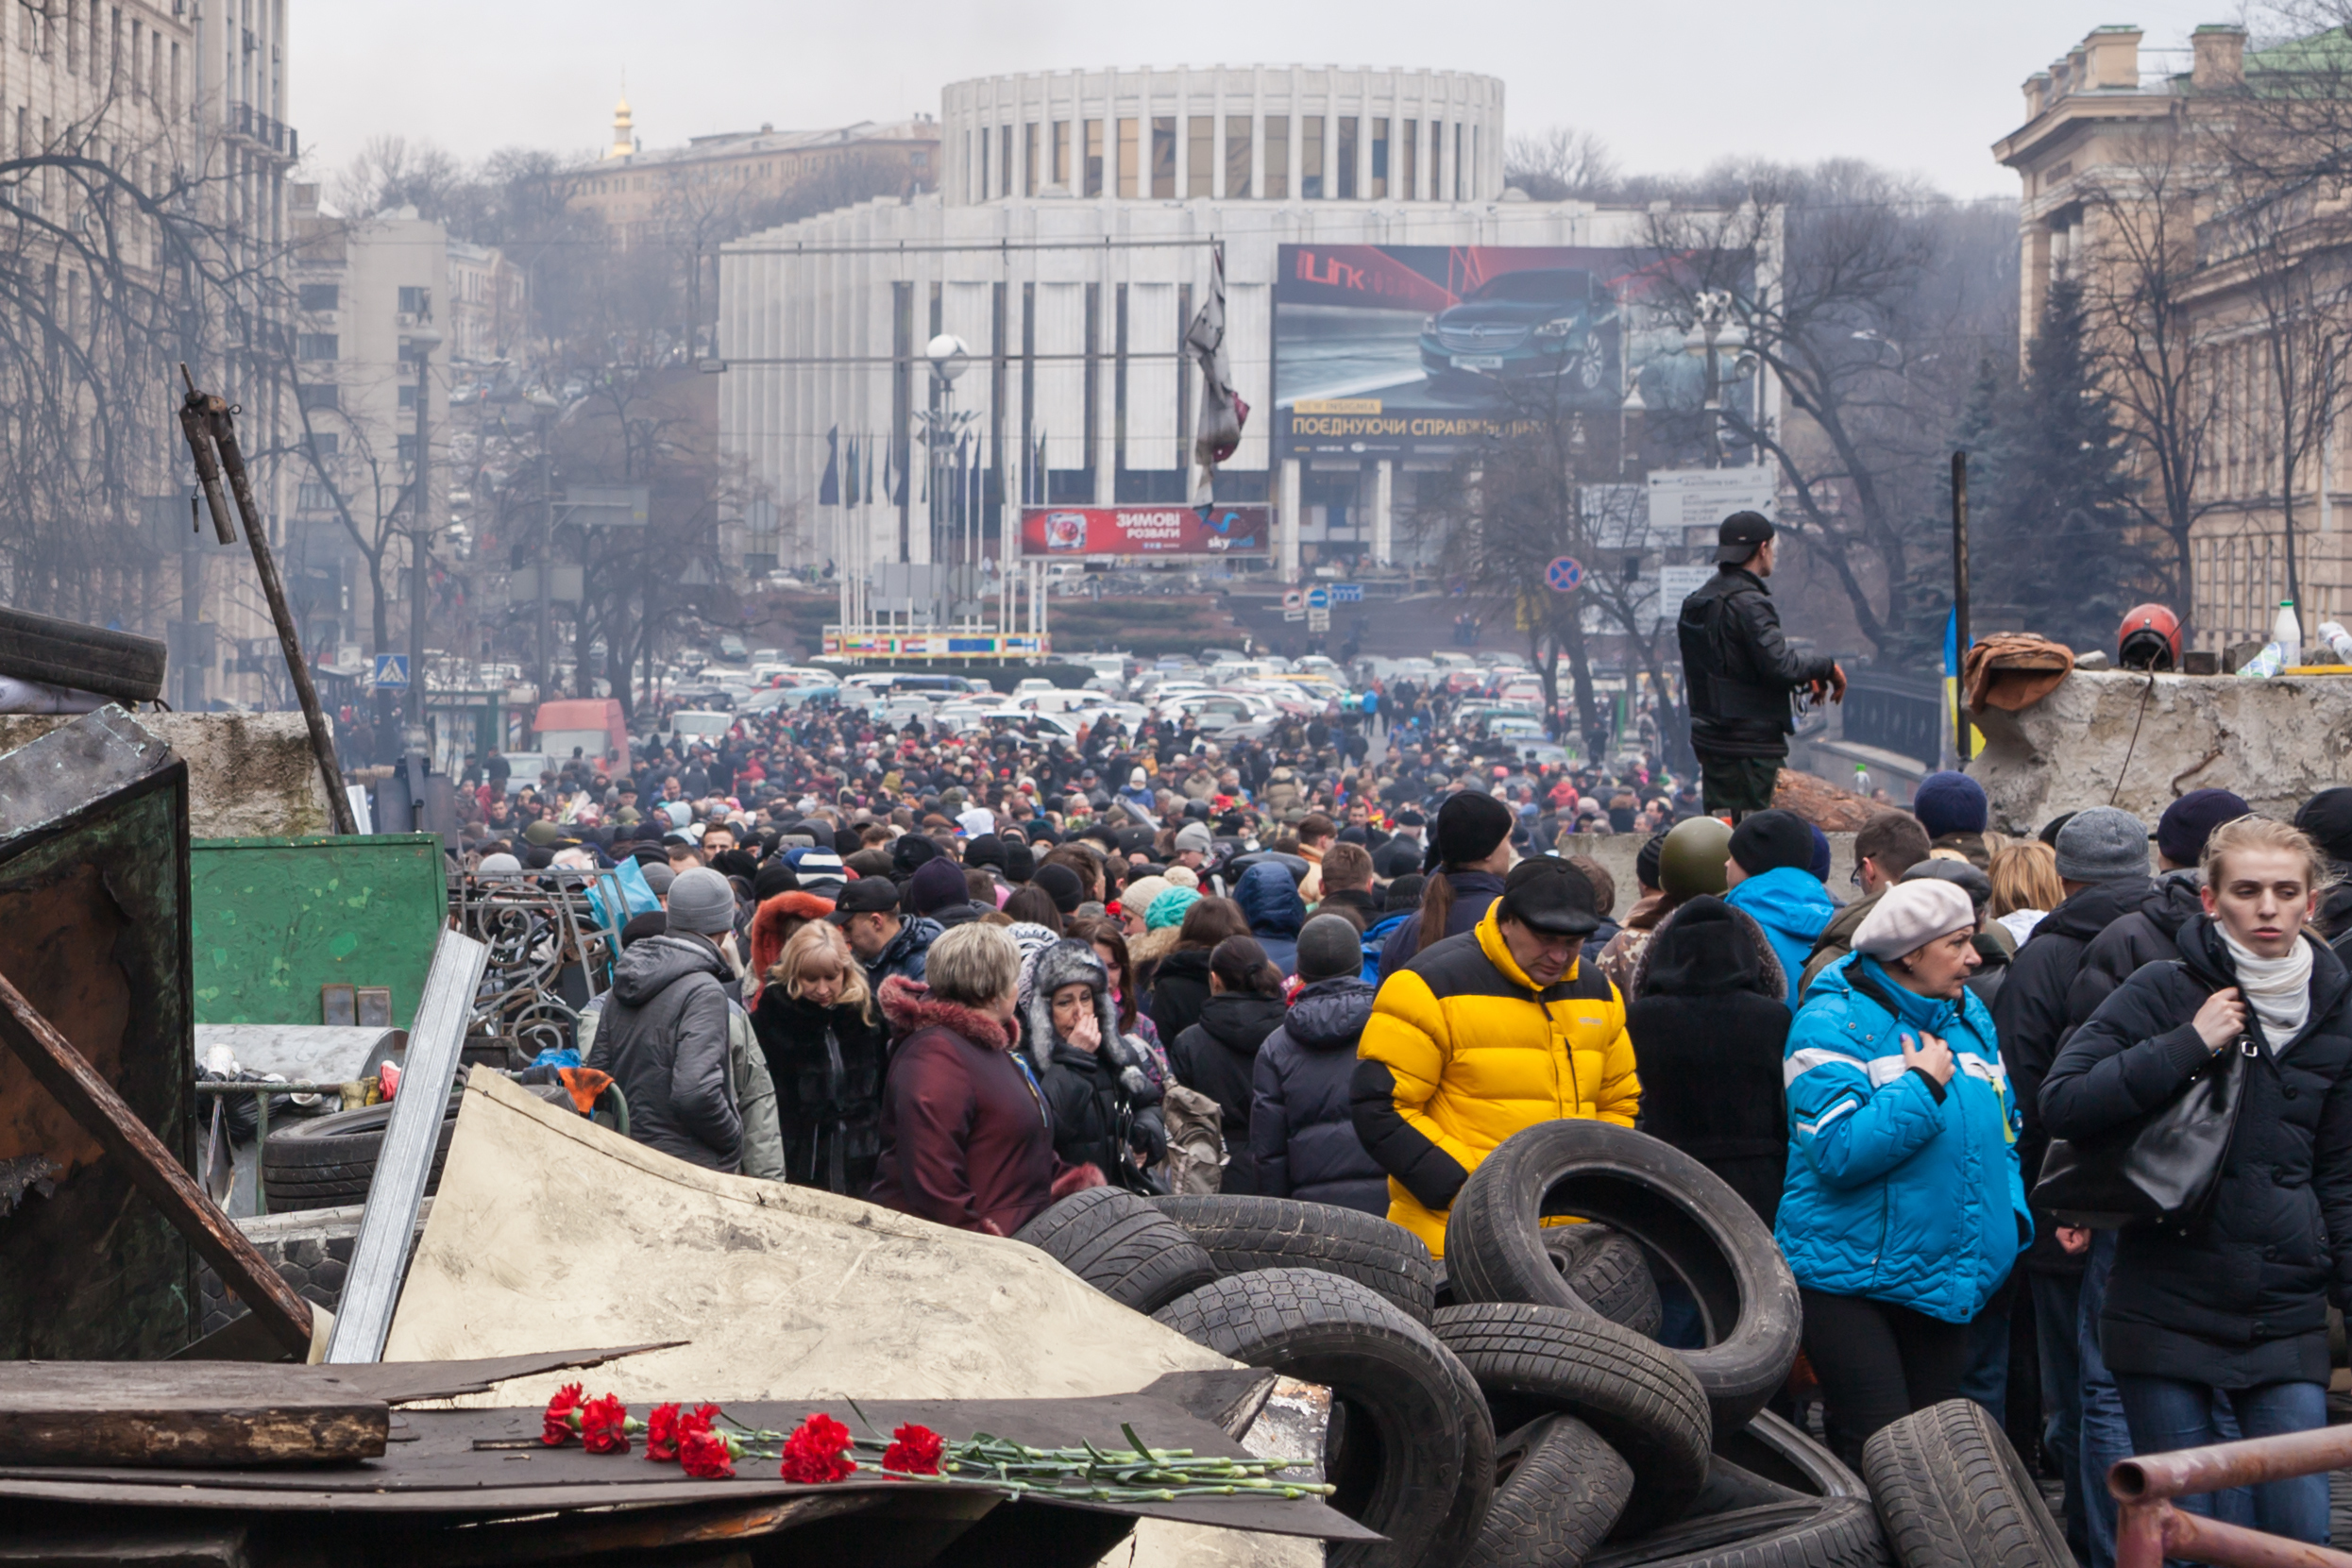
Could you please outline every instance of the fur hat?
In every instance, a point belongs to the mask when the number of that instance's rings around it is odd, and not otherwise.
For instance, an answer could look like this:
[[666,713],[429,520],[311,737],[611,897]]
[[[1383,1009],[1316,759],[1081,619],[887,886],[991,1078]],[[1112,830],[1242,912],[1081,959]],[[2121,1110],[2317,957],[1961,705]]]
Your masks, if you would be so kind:
[[1136,1102],[1157,1101],[1158,1093],[1142,1068],[1142,1053],[1121,1036],[1106,967],[1090,942],[1064,938],[1037,952],[1030,963],[1032,986],[1022,1009],[1024,1045],[1034,1065],[1041,1073],[1049,1069],[1056,1038],[1052,1017],[1053,993],[1065,986],[1082,983],[1091,987],[1101,1042],[1099,1049],[1103,1060],[1117,1069],[1122,1087]]

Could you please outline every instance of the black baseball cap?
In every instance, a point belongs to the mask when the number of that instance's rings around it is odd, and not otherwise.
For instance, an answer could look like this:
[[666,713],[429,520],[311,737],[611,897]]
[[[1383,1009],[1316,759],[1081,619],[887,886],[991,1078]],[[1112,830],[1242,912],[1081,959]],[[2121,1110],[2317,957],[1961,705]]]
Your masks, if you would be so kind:
[[1583,936],[1597,931],[1601,923],[1595,890],[1585,874],[1567,860],[1554,856],[1539,856],[1519,862],[1506,877],[1498,914],[1550,935]]
[[901,903],[897,885],[886,876],[870,876],[850,882],[841,889],[834,909],[826,919],[838,925],[847,925],[854,916],[869,913],[896,913]]
[[1742,511],[1728,515],[1718,526],[1718,546],[1715,557],[1718,564],[1734,564],[1747,561],[1760,546],[1774,539],[1776,532],[1773,523],[1758,512]]

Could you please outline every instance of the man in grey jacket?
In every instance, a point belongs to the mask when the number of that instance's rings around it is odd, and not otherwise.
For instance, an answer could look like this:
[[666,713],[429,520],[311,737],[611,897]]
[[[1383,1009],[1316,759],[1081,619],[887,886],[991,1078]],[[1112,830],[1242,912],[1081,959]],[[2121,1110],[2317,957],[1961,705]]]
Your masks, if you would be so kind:
[[734,1172],[740,1168],[744,1129],[729,1072],[729,969],[714,941],[731,929],[735,912],[734,893],[723,876],[697,867],[679,875],[670,888],[667,932],[628,946],[615,966],[615,981],[586,1064],[612,1074],[628,1101],[632,1137],[647,1145],[706,1168]]

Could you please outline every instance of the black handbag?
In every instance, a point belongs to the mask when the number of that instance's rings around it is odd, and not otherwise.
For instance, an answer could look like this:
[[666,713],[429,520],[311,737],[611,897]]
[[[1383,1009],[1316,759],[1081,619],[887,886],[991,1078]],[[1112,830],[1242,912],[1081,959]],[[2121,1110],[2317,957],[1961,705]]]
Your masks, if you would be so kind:
[[2111,1230],[2143,1222],[2184,1231],[2193,1228],[2210,1202],[2233,1139],[2251,1060],[2260,1048],[2250,1029],[2257,1026],[2249,1014],[2249,1030],[2208,1060],[2170,1102],[2091,1140],[2052,1139],[2031,1202],[2068,1226]]

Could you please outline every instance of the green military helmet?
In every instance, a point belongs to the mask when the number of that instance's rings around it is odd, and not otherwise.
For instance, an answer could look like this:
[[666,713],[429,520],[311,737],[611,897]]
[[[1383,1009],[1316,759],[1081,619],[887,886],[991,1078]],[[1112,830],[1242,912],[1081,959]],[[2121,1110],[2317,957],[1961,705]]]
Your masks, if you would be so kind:
[[1726,869],[1732,829],[1717,817],[1701,816],[1678,823],[1667,835],[1659,855],[1660,886],[1678,902],[1701,894],[1722,896],[1727,886]]

